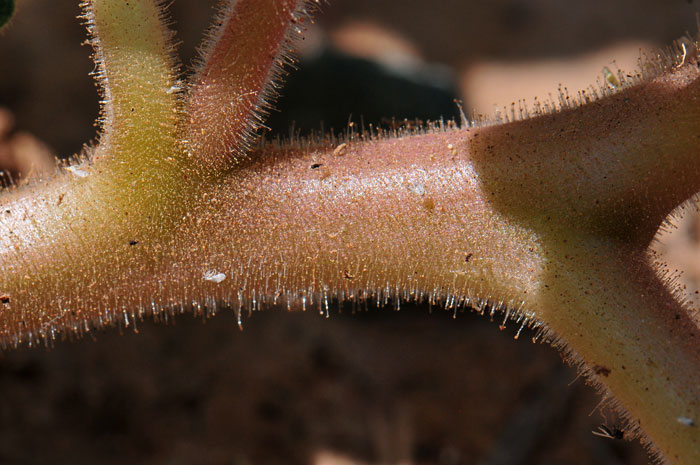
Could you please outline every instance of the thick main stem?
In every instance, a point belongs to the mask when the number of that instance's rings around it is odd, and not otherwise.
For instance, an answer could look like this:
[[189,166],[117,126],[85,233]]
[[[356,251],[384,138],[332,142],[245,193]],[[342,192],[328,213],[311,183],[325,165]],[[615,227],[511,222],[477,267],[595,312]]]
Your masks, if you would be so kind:
[[[78,274],[37,281],[35,286],[12,302],[14,312],[3,312],[2,337],[6,344],[32,333],[46,337],[47,327],[83,331],[89,324],[129,320],[149,312],[178,311],[182,305],[228,305],[239,311],[277,303],[295,308],[314,307],[326,312],[334,299],[348,302],[418,300],[479,307],[485,303],[511,311],[525,309],[528,318],[544,320],[586,363],[611,369],[609,378],[599,378],[674,464],[692,464],[697,452],[693,428],[678,421],[679,417],[697,421],[698,337],[686,309],[675,302],[633,245],[591,238],[563,228],[555,234],[520,226],[489,203],[480,172],[470,160],[474,131],[451,131],[411,137],[349,144],[334,148],[271,150],[252,159],[230,175],[228,182],[207,188],[187,200],[187,216],[180,221],[171,239],[154,241],[160,261],[138,256],[138,245],[124,247],[124,255],[107,254],[104,261],[77,261]],[[5,290],[24,275],[38,245],[19,250],[6,247],[0,255]],[[48,262],[57,267],[66,262],[58,255]],[[75,249],[84,258],[93,252],[88,249]],[[30,313],[36,308],[43,309],[40,315]]]
[[[478,190],[478,175],[458,147],[468,149],[468,131],[450,131],[400,139],[353,143],[334,149],[281,149],[255,155],[222,184],[205,188],[185,199],[186,215],[179,217],[171,239],[137,236],[131,247],[127,241],[97,264],[91,258],[96,251],[80,246],[81,239],[65,245],[73,254],[41,258],[44,263],[76,269],[71,275],[49,276],[36,282],[31,292],[21,294],[15,281],[34,274],[34,251],[49,248],[46,235],[18,249],[1,241],[0,265],[4,270],[0,288],[12,295],[11,310],[2,314],[2,339],[8,343],[48,328],[83,330],[84,322],[110,321],[187,303],[212,303],[247,308],[274,301],[298,308],[327,299],[358,300],[379,297],[453,302],[465,306],[493,301],[516,309],[535,291],[540,250],[533,235],[490,210]],[[3,226],[5,231],[24,225],[22,217],[13,215]],[[144,245],[159,253],[160,262],[141,255]],[[208,272],[227,276],[220,284],[206,279]],[[14,212],[22,204],[22,200],[4,205]]]

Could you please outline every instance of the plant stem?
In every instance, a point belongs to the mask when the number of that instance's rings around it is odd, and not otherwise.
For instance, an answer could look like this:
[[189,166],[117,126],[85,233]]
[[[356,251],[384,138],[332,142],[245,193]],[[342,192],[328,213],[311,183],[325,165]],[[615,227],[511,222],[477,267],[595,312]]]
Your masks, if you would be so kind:
[[290,61],[291,47],[301,36],[302,29],[317,1],[305,0],[229,0],[221,3],[219,17],[204,43],[202,64],[194,77],[188,97],[188,117],[186,122],[188,147],[197,165],[205,169],[207,174],[216,176],[246,156],[276,95],[275,85],[279,78],[284,64]]
[[613,405],[622,407],[627,413],[632,431],[646,433],[646,441],[652,451],[659,453],[671,464],[688,465],[700,463],[700,428],[683,423],[685,418],[696,424],[700,423],[700,333],[697,320],[679,303],[649,264],[647,257],[618,243],[607,243],[588,237],[569,236],[569,239],[546,239],[547,261],[535,304],[538,316],[544,320],[555,335],[555,342],[565,353],[571,351],[570,362],[584,362],[590,379],[614,397]]

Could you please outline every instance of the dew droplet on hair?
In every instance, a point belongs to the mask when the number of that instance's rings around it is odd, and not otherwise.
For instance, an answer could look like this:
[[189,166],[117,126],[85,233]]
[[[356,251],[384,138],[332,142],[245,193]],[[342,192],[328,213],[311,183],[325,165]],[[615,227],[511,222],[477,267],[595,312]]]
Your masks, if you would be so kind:
[[506,329],[506,324],[508,319],[510,315],[510,309],[506,309],[506,310],[503,321],[502,322],[500,326],[499,324],[499,330],[501,330],[502,331]]
[[614,89],[620,87],[620,82],[615,74],[612,73],[610,69],[606,66],[604,66],[602,71],[605,79],[608,84]]

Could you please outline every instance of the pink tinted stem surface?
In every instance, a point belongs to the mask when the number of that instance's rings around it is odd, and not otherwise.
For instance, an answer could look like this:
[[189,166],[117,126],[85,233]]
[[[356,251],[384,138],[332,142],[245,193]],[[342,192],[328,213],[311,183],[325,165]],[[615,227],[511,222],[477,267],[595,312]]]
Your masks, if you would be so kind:
[[251,141],[252,133],[260,127],[268,102],[275,95],[272,88],[275,79],[287,57],[295,31],[306,18],[306,7],[312,3],[307,0],[239,0],[226,2],[211,33],[210,44],[205,44],[204,63],[194,79],[190,92],[188,106],[187,136],[195,161],[207,169],[215,172],[232,164],[236,159],[244,157]]

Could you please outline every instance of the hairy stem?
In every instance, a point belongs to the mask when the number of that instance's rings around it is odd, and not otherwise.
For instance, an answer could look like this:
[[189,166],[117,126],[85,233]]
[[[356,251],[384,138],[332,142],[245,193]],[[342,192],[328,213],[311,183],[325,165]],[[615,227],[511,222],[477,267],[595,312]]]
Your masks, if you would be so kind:
[[261,126],[271,100],[275,97],[274,86],[283,65],[289,58],[291,44],[301,33],[302,23],[308,19],[308,10],[315,2],[307,0],[228,0],[221,5],[222,11],[203,47],[204,63],[195,77],[188,100],[187,138],[189,147],[197,163],[214,173],[230,166],[237,160],[245,156],[250,147],[254,132]]
[[261,145],[247,158],[242,157],[286,43],[307,2],[239,0],[230,4],[205,63],[182,103],[159,2],[98,0],[85,3],[104,87],[103,133],[89,163],[73,170],[77,179],[63,178],[8,194],[0,198],[0,342],[4,347],[53,340],[61,333],[80,334],[112,322],[128,325],[141,316],[229,305],[239,312],[276,304],[327,311],[333,300],[350,305],[423,300],[453,308],[464,306],[546,328],[554,342],[590,366],[589,376],[614,395],[628,413],[633,427],[641,426],[662,456],[680,465],[698,462],[698,416],[700,341],[697,323],[649,267],[645,253],[653,235],[669,212],[700,190],[697,56],[657,71],[659,76],[577,108],[563,100],[561,111],[507,124],[447,131],[440,128],[392,139],[365,134],[338,144]]
[[[100,69],[99,78],[104,84],[103,131],[99,146],[93,149],[91,161],[73,169],[72,173],[44,185],[30,186],[2,197],[3,220],[0,224],[0,251],[2,266],[3,317],[3,344],[33,341],[63,328],[84,329],[103,320],[99,307],[109,305],[109,290],[114,282],[128,279],[130,270],[150,268],[161,259],[162,241],[172,235],[173,226],[181,216],[182,200],[189,190],[185,181],[195,173],[188,169],[178,141],[178,99],[170,90],[175,81],[168,34],[162,25],[161,10],[150,0],[111,1],[95,0],[84,5]],[[43,302],[36,299],[36,292],[48,294]]]
[[696,423],[700,417],[700,332],[698,323],[674,297],[649,264],[647,257],[619,243],[603,242],[593,238],[571,235],[567,239],[546,237],[548,259],[537,294],[538,316],[544,320],[565,352],[571,350],[572,362],[584,362],[590,378],[616,400],[612,404],[627,411],[628,431],[646,433],[646,443],[670,463],[684,465],[700,463],[700,431],[687,420]]
[[[172,238],[164,239],[136,236],[144,242],[111,252],[114,265],[71,260],[79,268],[74,274],[43,282],[11,303],[11,311],[3,312],[5,342],[17,341],[16,324],[31,324],[30,331],[43,327],[42,323],[65,313],[65,300],[85,318],[85,314],[112,320],[122,318],[124,311],[131,316],[192,302],[251,307],[275,301],[296,307],[329,299],[372,299],[377,296],[444,302],[448,297],[461,305],[484,304],[490,299],[518,309],[537,286],[536,278],[540,260],[535,235],[491,211],[478,190],[478,175],[464,152],[456,153],[456,146],[468,150],[469,131],[450,131],[406,138],[348,144],[341,154],[332,148],[266,148],[217,185],[206,187],[187,199],[187,212],[172,230]],[[9,243],[0,257],[0,263],[13,265],[3,276],[3,289],[13,295],[18,291],[11,281],[28,272],[26,266],[17,264],[17,249]],[[148,243],[159,251],[160,261],[145,260],[138,251]],[[209,270],[227,275],[222,283],[213,283],[204,277]],[[25,244],[21,255],[24,261],[39,244]],[[50,263],[66,259],[46,256],[35,258]],[[5,227],[23,223],[12,214]],[[3,207],[14,211],[19,204],[10,202]],[[103,272],[113,278],[104,286]],[[43,309],[35,317],[29,310],[33,308]],[[95,253],[86,249],[81,256]],[[50,328],[67,326],[54,323]]]
[[700,190],[700,138],[700,81],[696,67],[692,65],[660,76],[585,105],[499,126],[488,126],[478,130],[470,154],[477,166],[485,194],[495,208],[540,232],[559,228],[586,231],[596,236],[615,237],[644,251],[666,217],[679,205]]
[[[173,203],[171,197],[189,183],[184,183],[187,160],[179,146],[178,124],[179,120],[179,107],[170,33],[165,29],[162,11],[153,0],[120,1],[94,0],[84,4],[99,68],[98,78],[103,84],[104,102],[102,112],[103,133],[92,157],[93,172],[100,172],[99,178],[87,176],[87,181],[97,184],[90,195],[104,195],[104,202],[119,202],[122,209],[136,209],[156,214]],[[144,216],[132,214],[132,221],[137,221]]]
[[[276,304],[325,311],[335,301],[362,305],[379,301],[423,300],[442,305],[471,306],[490,312],[500,307],[514,317],[538,324],[543,321],[588,366],[600,365],[610,371],[607,376],[588,373],[621,401],[634,425],[640,423],[664,456],[679,464],[692,464],[698,450],[696,430],[676,421],[697,416],[698,334],[686,311],[674,300],[639,254],[626,246],[566,232],[550,235],[523,228],[491,208],[473,164],[468,158],[475,131],[456,131],[346,145],[341,155],[337,150],[268,149],[244,164],[224,183],[204,190],[191,205],[191,215],[179,225],[174,239],[163,244],[162,260],[152,266],[123,269],[124,277],[97,291],[82,286],[73,298],[73,308],[92,309],[104,321],[129,321],[152,312],[181,312],[183,303],[195,302],[195,307],[231,306],[239,312]],[[20,304],[54,308],[73,293],[64,289],[60,294],[37,293]],[[85,268],[79,279],[99,278]]]

